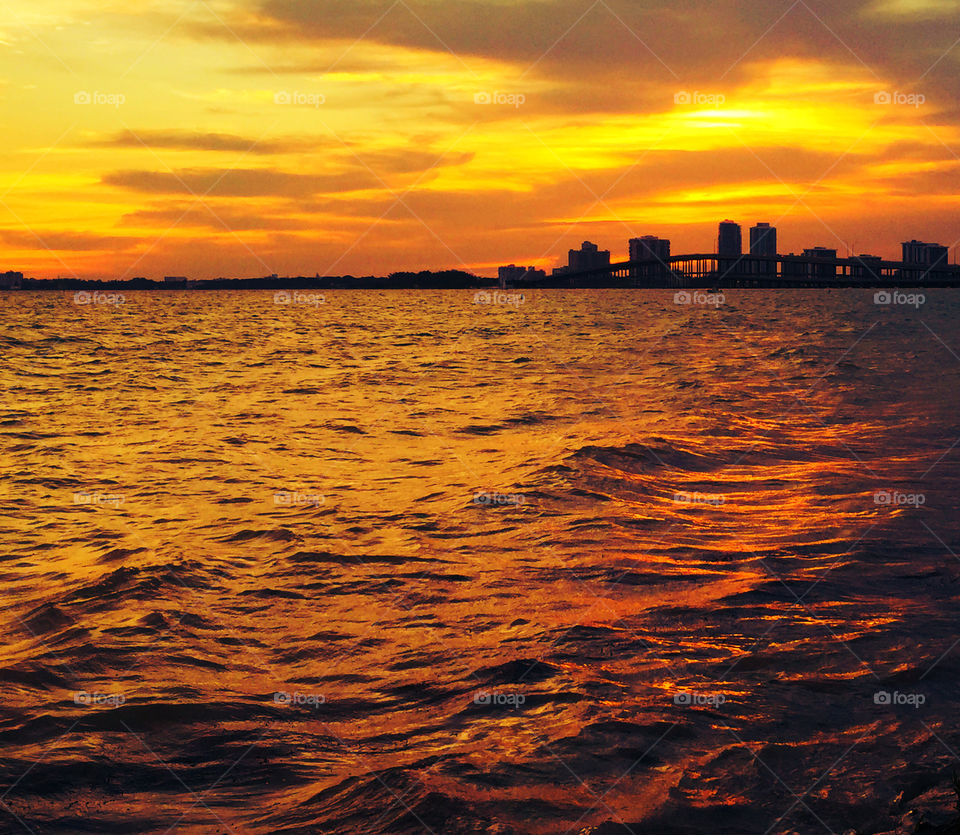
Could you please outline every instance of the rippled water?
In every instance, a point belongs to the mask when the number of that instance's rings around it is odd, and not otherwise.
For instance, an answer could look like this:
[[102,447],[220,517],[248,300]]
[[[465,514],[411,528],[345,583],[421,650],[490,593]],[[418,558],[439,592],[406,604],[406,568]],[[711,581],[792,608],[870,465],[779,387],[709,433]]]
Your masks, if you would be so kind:
[[926,814],[945,821],[955,804],[949,777],[960,747],[958,676],[960,360],[960,292],[931,292],[922,308],[875,305],[872,292],[730,291],[722,308],[678,304],[664,291],[529,292],[522,306],[474,305],[471,292],[331,292],[322,304],[274,304],[271,293],[128,293],[124,305],[75,305],[66,293],[4,295],[0,423],[3,645],[0,651],[0,832],[598,833],[891,831]]

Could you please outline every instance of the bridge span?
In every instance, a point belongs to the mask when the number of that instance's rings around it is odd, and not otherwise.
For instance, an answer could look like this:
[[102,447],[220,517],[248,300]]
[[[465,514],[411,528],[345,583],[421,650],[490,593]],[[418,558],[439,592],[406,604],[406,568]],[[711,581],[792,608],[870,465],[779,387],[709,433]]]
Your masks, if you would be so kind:
[[871,257],[830,258],[795,255],[764,256],[744,255],[737,257],[714,254],[685,254],[662,260],[624,261],[588,270],[562,272],[546,279],[549,285],[571,286],[586,285],[683,288],[706,287],[734,287],[927,286],[960,286],[960,266],[943,264],[928,266],[889,261]]

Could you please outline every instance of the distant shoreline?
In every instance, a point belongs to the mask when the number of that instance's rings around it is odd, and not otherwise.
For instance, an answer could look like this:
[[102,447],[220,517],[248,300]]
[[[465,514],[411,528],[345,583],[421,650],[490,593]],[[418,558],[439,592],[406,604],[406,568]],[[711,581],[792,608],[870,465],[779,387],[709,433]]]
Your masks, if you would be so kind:
[[40,279],[21,277],[20,273],[0,273],[0,292],[71,291],[142,291],[301,290],[410,290],[443,289],[470,290],[497,289],[516,291],[539,289],[658,289],[662,290],[705,289],[716,292],[728,289],[812,289],[843,288],[900,290],[960,287],[960,271],[951,270],[924,274],[914,271],[907,275],[820,276],[814,275],[775,277],[740,273],[663,277],[626,277],[597,270],[582,274],[541,276],[531,280],[509,281],[502,285],[498,279],[478,276],[461,270],[398,272],[385,276],[318,276],[194,279],[178,277],[159,281],[140,277],[129,279],[84,279],[74,278]]
[[815,281],[741,282],[736,280],[711,284],[702,281],[682,284],[639,284],[622,281],[572,281],[550,280],[527,284],[508,284],[502,288],[496,279],[478,278],[470,283],[417,282],[412,283],[387,279],[320,280],[312,279],[283,279],[272,281],[249,279],[193,281],[187,286],[172,286],[159,282],[110,281],[53,279],[24,281],[21,287],[0,287],[0,293],[73,292],[109,292],[113,291],[174,293],[223,291],[340,290],[503,290],[513,292],[536,290],[653,290],[670,291],[702,289],[717,292],[739,289],[758,290],[823,289],[897,290],[960,289],[960,280],[911,282],[907,281]]

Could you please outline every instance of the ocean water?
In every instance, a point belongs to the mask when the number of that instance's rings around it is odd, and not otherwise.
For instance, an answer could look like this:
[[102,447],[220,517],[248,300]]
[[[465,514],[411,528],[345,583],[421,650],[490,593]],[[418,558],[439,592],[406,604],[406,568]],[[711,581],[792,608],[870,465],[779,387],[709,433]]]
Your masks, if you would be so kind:
[[2,298],[0,550],[0,831],[46,833],[455,833],[908,832],[956,813],[950,773],[960,766],[960,556],[960,291],[929,291],[922,303],[877,304],[871,291],[728,291],[722,304],[680,303],[667,291],[543,291],[510,300],[456,291],[329,292],[293,295],[279,305],[271,292],[132,293],[79,305],[65,293],[6,293]]

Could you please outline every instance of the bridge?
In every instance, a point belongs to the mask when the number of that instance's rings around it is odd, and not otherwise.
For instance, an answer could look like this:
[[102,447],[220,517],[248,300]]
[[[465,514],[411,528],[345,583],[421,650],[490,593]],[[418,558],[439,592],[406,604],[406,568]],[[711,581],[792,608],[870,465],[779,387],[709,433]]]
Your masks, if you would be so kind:
[[586,285],[650,287],[808,287],[852,286],[874,287],[881,286],[960,286],[960,266],[944,264],[929,266],[890,261],[869,257],[832,258],[801,255],[758,256],[745,254],[739,257],[714,254],[675,255],[664,260],[625,261],[587,270],[557,274],[547,279],[547,283],[571,286]]

